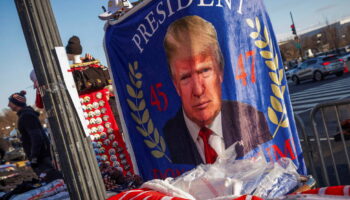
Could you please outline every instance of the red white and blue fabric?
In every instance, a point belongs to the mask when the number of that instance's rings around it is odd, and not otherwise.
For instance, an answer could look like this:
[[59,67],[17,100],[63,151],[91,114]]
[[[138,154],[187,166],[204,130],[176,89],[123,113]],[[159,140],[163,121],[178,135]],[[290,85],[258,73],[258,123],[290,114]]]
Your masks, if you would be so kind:
[[[345,186],[334,186],[314,189],[306,191],[301,193],[288,195],[284,198],[282,197],[281,199],[289,199],[295,195],[295,199],[311,199],[315,200],[320,199],[318,200],[331,199],[350,199],[350,184]],[[115,196],[109,198],[108,200],[126,200],[130,199],[137,200],[184,200],[187,198],[174,197],[164,194],[160,192],[144,188],[140,188],[142,189],[137,189],[126,191]],[[244,195],[237,198],[233,198],[232,200],[263,200],[262,198],[250,195]]]

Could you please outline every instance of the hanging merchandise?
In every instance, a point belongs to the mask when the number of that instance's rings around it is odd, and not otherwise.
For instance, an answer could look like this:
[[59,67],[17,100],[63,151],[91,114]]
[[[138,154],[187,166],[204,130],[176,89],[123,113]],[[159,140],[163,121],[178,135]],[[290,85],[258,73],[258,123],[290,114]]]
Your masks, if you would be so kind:
[[248,159],[263,153],[268,162],[274,162],[283,157],[289,157],[297,167],[299,174],[307,174],[289,96],[288,85],[284,72],[282,59],[271,23],[262,0],[245,1],[241,0],[233,1],[145,0],[123,16],[117,20],[106,21],[104,43],[117,94],[117,98],[124,123],[128,125],[124,130],[131,145],[141,176],[146,180],[160,178],[175,177],[202,164],[212,163],[236,142],[237,159]]
[[134,174],[134,171],[131,160],[124,141],[114,117],[112,110],[108,101],[111,92],[106,88],[111,82],[109,75],[108,70],[105,66],[101,65],[99,61],[94,59],[90,59],[85,62],[71,65],[69,72],[72,72],[77,91],[79,95],[81,107],[83,111],[83,116],[88,128],[87,133],[92,138],[92,145],[99,165],[106,164],[115,168],[123,172],[124,175],[130,175]]
[[77,64],[73,65],[73,69],[71,71],[73,74],[74,80],[79,94],[83,94],[87,93],[101,89],[110,84],[110,79],[109,75],[108,70],[105,66],[99,64],[99,61],[91,61],[93,62],[84,63],[83,67],[82,64]]
[[116,168],[123,172],[124,175],[129,175],[134,174],[133,168],[129,153],[127,151],[125,143],[117,125],[112,111],[110,106],[108,102],[109,90],[107,89],[102,89],[86,94],[80,95],[80,101],[82,105],[84,116],[88,124],[89,134],[92,139],[92,143],[99,165],[106,164]]

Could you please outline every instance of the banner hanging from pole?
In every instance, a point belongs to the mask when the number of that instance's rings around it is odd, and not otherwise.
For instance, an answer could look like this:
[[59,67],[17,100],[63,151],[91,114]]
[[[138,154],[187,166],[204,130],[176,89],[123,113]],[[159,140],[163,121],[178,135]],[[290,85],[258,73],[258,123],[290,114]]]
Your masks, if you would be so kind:
[[269,162],[274,162],[282,157],[288,157],[293,160],[301,174],[307,174],[294,119],[281,57],[271,23],[262,0],[245,1],[241,0],[213,0],[209,1],[199,0],[159,0],[155,1],[145,1],[117,22],[109,22],[105,36],[105,45],[124,120],[140,173],[146,180],[156,178],[175,177],[202,163],[213,163],[226,149],[234,144],[238,160],[263,154]]

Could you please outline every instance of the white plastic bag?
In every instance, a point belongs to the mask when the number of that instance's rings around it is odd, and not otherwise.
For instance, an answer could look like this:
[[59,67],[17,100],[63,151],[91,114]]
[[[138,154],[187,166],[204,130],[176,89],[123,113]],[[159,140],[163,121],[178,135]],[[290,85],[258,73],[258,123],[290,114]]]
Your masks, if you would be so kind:
[[237,196],[244,194],[251,194],[259,182],[260,177],[268,166],[264,158],[260,156],[255,159],[236,160],[235,145],[233,145],[228,149],[227,149],[223,155],[212,165],[200,165],[196,168],[173,180],[170,184],[192,195],[197,199],[203,199],[203,200],[230,195]]
[[235,160],[235,145],[232,145],[213,165],[199,165],[194,169],[174,179],[170,178],[163,180],[153,180],[145,183],[142,187],[148,188],[162,192],[166,194],[183,197],[185,196],[189,199],[202,199],[200,200],[214,199],[218,200],[231,199],[247,194],[254,195],[264,198],[273,198],[282,196],[289,192],[298,184],[299,176],[297,172],[297,168],[289,158],[283,158],[275,163],[267,163],[265,158],[262,153],[258,156],[254,158],[242,160]]

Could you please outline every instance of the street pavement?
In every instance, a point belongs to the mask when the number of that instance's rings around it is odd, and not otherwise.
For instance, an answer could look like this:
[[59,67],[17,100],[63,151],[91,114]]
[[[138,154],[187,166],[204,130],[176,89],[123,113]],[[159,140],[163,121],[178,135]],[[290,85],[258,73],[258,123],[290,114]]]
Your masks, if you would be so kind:
[[303,82],[298,85],[294,85],[290,81],[288,85],[293,109],[295,115],[297,115],[301,118],[306,130],[307,135],[313,135],[312,130],[310,116],[311,111],[317,104],[337,100],[345,99],[350,98],[350,73],[345,73],[342,77],[330,76],[321,81],[316,82],[312,80]]
[[324,102],[343,99],[350,97],[350,74],[348,73],[341,77],[331,76],[325,78],[325,80],[317,82],[312,81],[305,81],[299,85],[295,85],[289,82],[289,88],[291,100],[293,106],[293,110],[295,114],[300,114],[311,111],[311,109],[319,103]]
[[[321,81],[317,82],[311,80],[303,82],[299,85],[294,85],[290,82],[288,83],[291,101],[292,103],[294,114],[299,115],[305,127],[306,133],[310,140],[310,146],[306,146],[300,131],[299,132],[304,153],[304,157],[307,165],[310,171],[310,162],[314,163],[319,185],[324,185],[323,179],[321,177],[320,156],[317,152],[317,144],[314,139],[314,135],[310,118],[310,111],[319,103],[323,103],[331,101],[350,98],[350,73],[346,73],[342,77],[330,76]],[[327,168],[328,175],[331,185],[346,184],[350,184],[350,169],[346,162],[347,159],[344,151],[350,152],[350,141],[345,142],[346,147],[344,150],[344,144],[334,140],[334,135],[339,131],[334,110],[324,110],[326,120],[326,129],[321,122],[320,118],[316,118],[317,124],[316,128],[319,133],[321,140],[322,157],[324,158]],[[339,113],[344,113],[349,117],[349,107],[339,107]],[[335,161],[338,172],[339,180],[336,180],[336,172],[332,163],[333,159]],[[329,136],[328,138],[325,133],[327,129]]]

